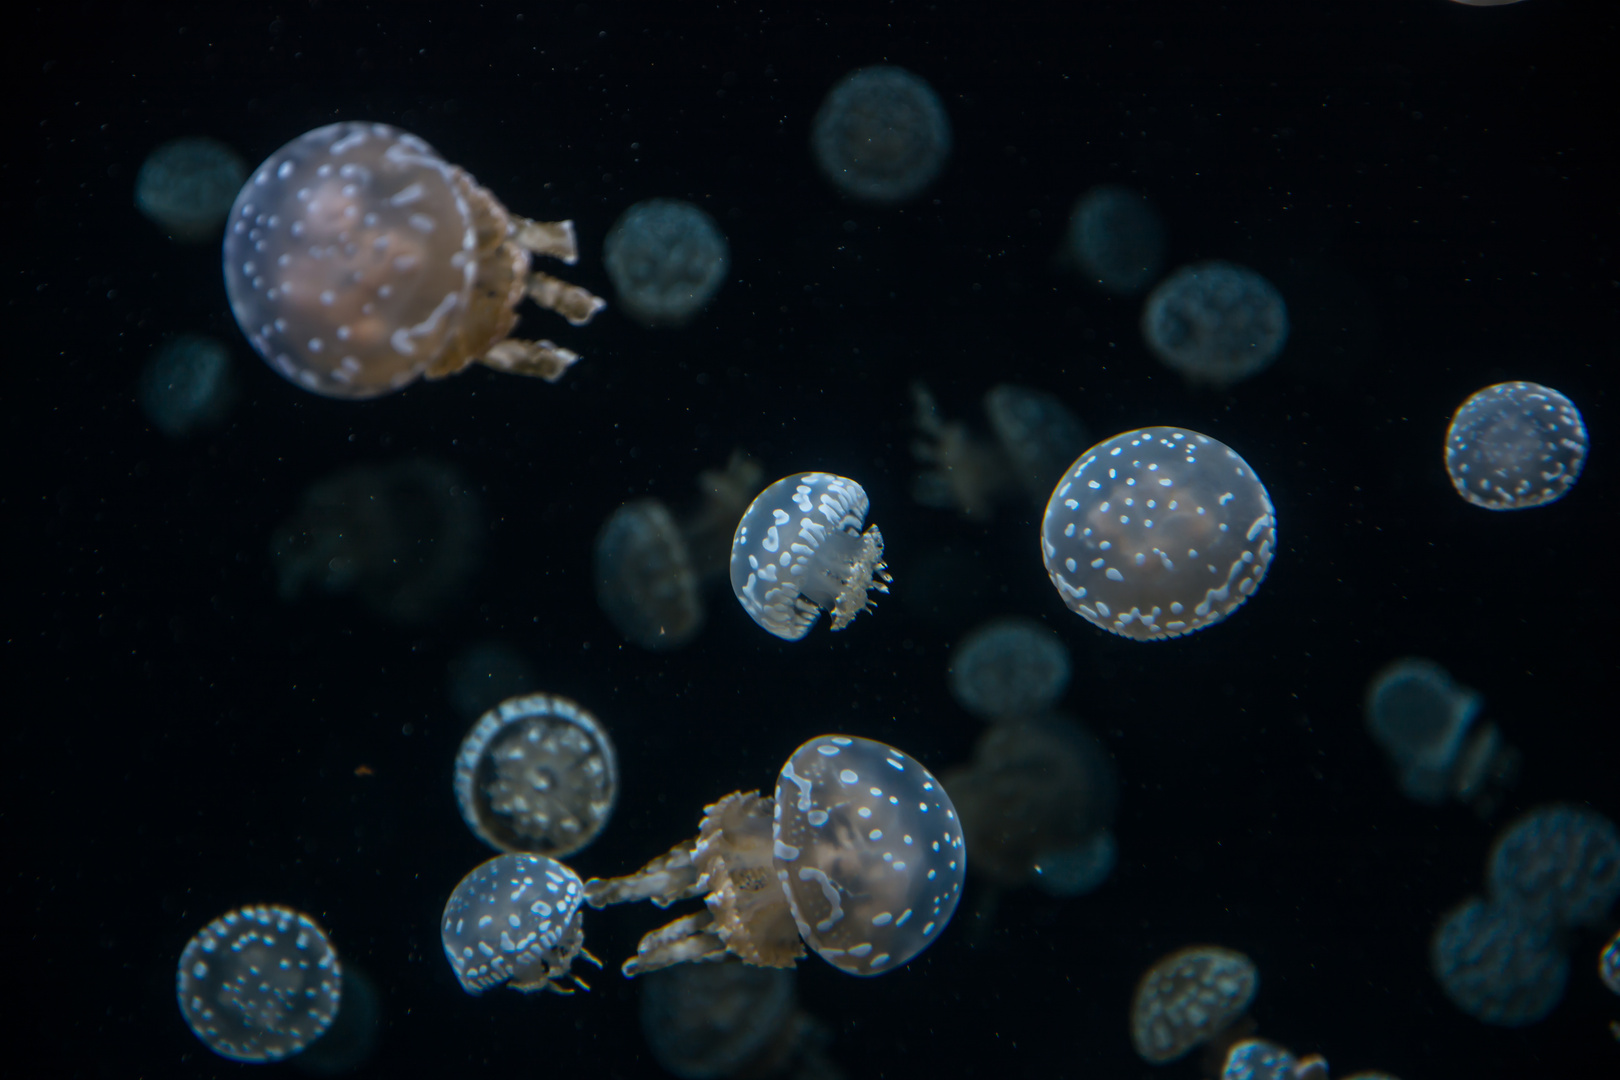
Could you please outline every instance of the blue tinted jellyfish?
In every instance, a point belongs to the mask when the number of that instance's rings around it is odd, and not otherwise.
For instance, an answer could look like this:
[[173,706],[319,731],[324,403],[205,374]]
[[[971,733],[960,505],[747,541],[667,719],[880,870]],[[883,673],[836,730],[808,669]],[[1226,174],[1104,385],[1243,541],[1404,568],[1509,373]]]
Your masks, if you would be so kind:
[[1215,261],[1184,266],[1162,282],[1149,295],[1142,316],[1143,335],[1151,352],[1191,382],[1222,387],[1250,377],[1269,366],[1282,350],[1290,330],[1284,298],[1268,280],[1252,270],[1230,263]]
[[617,758],[612,741],[593,715],[569,699],[545,694],[534,694],[511,698],[485,714],[466,735],[458,752],[452,782],[463,819],[478,837],[498,850],[565,857],[588,846],[604,828],[614,808],[618,787]]
[[1526,381],[1492,384],[1469,397],[1455,412],[1446,435],[1445,466],[1456,491],[1471,504],[1490,510],[1518,510],[1550,504],[1567,494],[1582,473],[1589,440],[1581,414],[1563,394],[1544,386]]
[[729,273],[729,245],[713,218],[698,206],[677,199],[653,199],[634,204],[621,215],[609,232],[604,245],[604,264],[624,312],[648,326],[677,326],[687,322],[708,304]]
[[1557,925],[1511,902],[1488,901],[1475,897],[1449,912],[1441,921],[1432,940],[1430,953],[1431,969],[1448,999],[1460,1010],[1483,1023],[1516,1028],[1534,1023],[1548,1015],[1564,996],[1570,961],[1557,940]]
[[645,649],[660,651],[679,647],[695,637],[703,624],[704,610],[685,538],[670,511],[658,499],[642,498],[621,505],[605,521],[597,537],[593,558],[598,602],[623,637]]
[[1508,825],[1497,838],[1488,861],[1488,879],[1492,900],[1532,912],[1537,918],[1566,926],[1601,924],[1620,895],[1620,831],[1605,815],[1571,804],[1554,804],[1535,808]]
[[447,902],[442,921],[441,940],[448,960],[465,992],[475,996],[503,983],[526,994],[544,990],[564,994],[575,992],[563,980],[590,989],[570,968],[579,955],[596,962],[583,945],[583,888],[574,871],[549,857],[524,853],[499,855],[478,866],[461,880]]
[[914,478],[913,497],[922,505],[956,511],[972,521],[989,520],[995,503],[1005,496],[1026,496],[1037,505],[1045,499],[1064,468],[1086,444],[1082,426],[1059,398],[1040,389],[1000,383],[985,394],[983,405],[996,439],[992,442],[973,434],[962,421],[945,421],[929,388],[919,381],[912,385],[913,422],[920,436],[912,444],[913,458],[926,468]]
[[1103,630],[1134,640],[1166,640],[1218,623],[1246,602],[1264,579],[1276,547],[1276,522],[1269,494],[1251,467],[1233,450],[1208,436],[1170,426],[1124,432],[1092,447],[1069,467],[1048,501],[1040,535],[1043,559],[1053,585],[1069,608]]
[[231,210],[223,248],[225,287],[237,323],[254,348],[281,376],[308,391],[334,398],[367,399],[396,391],[422,377],[436,380],[475,364],[556,381],[579,356],[550,342],[509,338],[518,320],[517,307],[525,297],[581,326],[605,304],[589,292],[530,268],[531,254],[575,262],[578,254],[571,222],[536,222],[511,215],[491,193],[417,137],[388,125],[348,122],[317,128],[291,141],[265,160],[241,189]]
[[468,646],[449,662],[447,674],[447,695],[458,716],[467,721],[475,720],[505,700],[531,692],[537,684],[532,666],[519,650],[502,641],[484,641]]
[[788,641],[804,638],[824,609],[831,612],[834,632],[847,627],[857,615],[873,606],[870,591],[887,592],[891,578],[883,561],[883,538],[876,524],[861,532],[870,503],[864,490],[856,481],[826,473],[807,473],[788,476],[770,485],[754,499],[734,531],[729,573],[736,598],[752,619],[771,634]]
[[1048,895],[1061,898],[1070,898],[1088,894],[1100,888],[1110,877],[1117,863],[1117,842],[1112,832],[1106,829],[1098,829],[1087,839],[1071,847],[1039,853],[1035,856],[1033,884]]
[[1452,778],[1468,736],[1482,705],[1482,698],[1472,690],[1454,683],[1445,669],[1426,659],[1402,659],[1382,669],[1369,684],[1365,706],[1366,722],[1375,740],[1389,755],[1397,771],[1402,791],[1411,799],[1437,805],[1452,793]]
[[231,148],[209,137],[185,137],[162,144],[147,157],[136,176],[135,204],[142,214],[167,231],[174,240],[185,242],[200,242],[209,239],[222,226],[247,175],[246,166]]
[[977,626],[954,648],[949,668],[949,684],[952,695],[965,710],[983,719],[1034,718],[1046,713],[1062,696],[1070,679],[1070,660],[1067,649],[1056,635],[1035,620],[1019,617],[1001,617]]
[[1599,957],[1598,967],[1601,980],[1611,992],[1620,995],[1620,932],[1617,932],[1608,942]]
[[201,335],[183,334],[166,341],[154,351],[140,378],[138,400],[145,415],[154,426],[170,438],[179,438],[218,425],[228,414],[237,397],[229,351],[216,339]]
[[1076,417],[1057,396],[1039,389],[1011,384],[997,384],[984,396],[984,409],[1013,477],[1030,501],[1039,506],[1045,500],[1067,464],[1075,459],[1087,444],[1084,428]]
[[793,971],[752,966],[729,960],[713,963],[683,965],[651,973],[640,982],[640,1025],[655,1060],[667,1072],[684,1080],[746,1076],[791,1076],[835,1080],[842,1075],[820,1050],[826,1035],[819,1024],[798,1006]]
[[342,997],[342,964],[322,929],[305,914],[280,905],[253,905],[234,910],[212,921],[192,938],[181,953],[177,970],[177,998],[183,1017],[195,1035],[217,1055],[241,1062],[274,1062],[296,1054],[325,1033],[337,1015]]
[[[1301,1071],[1302,1063],[1286,1048],[1262,1039],[1246,1038],[1235,1043],[1227,1051],[1219,1080],[1302,1080],[1307,1074]],[[1324,1067],[1315,1073],[1326,1080],[1327,1073]]]
[[825,175],[845,196],[870,204],[894,204],[910,200],[935,180],[950,155],[952,140],[950,122],[938,95],[925,80],[896,66],[879,65],[855,70],[837,83],[822,103],[814,119],[811,140],[813,155]]
[[1165,228],[1161,217],[1148,200],[1137,192],[1115,185],[1100,185],[1087,191],[1076,203],[1070,217],[1065,242],[1065,253],[1087,278],[1107,292],[1127,295],[1142,292],[1161,273],[1166,245]]
[[1217,946],[1192,946],[1167,955],[1151,966],[1138,983],[1131,1011],[1131,1036],[1137,1054],[1152,1065],[1171,1062],[1238,1025],[1258,990],[1259,978],[1254,962],[1240,952]]

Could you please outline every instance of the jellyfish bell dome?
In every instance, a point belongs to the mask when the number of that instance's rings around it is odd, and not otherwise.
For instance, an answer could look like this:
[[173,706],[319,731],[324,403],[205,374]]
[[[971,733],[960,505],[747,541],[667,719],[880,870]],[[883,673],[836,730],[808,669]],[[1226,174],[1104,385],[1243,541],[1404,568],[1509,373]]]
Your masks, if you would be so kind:
[[1184,948],[1159,959],[1140,979],[1132,1005],[1131,1036],[1138,1055],[1153,1065],[1173,1061],[1232,1027],[1245,1012],[1258,990],[1259,974],[1251,959],[1238,951],[1218,946],[1209,945]]
[[473,996],[502,983],[526,993],[547,990],[572,994],[559,980],[570,978],[584,986],[569,968],[580,953],[593,960],[583,946],[582,911],[584,903],[583,886],[572,869],[546,856],[521,853],[497,856],[474,868],[456,887],[445,906],[441,927],[441,940],[447,958],[464,990]]
[[1485,387],[1472,395],[1454,412],[1445,441],[1445,467],[1457,493],[1471,504],[1489,510],[1516,510],[1538,507],[1557,501],[1572,489],[1583,470],[1589,436],[1577,406],[1556,390],[1532,382],[1507,382]]

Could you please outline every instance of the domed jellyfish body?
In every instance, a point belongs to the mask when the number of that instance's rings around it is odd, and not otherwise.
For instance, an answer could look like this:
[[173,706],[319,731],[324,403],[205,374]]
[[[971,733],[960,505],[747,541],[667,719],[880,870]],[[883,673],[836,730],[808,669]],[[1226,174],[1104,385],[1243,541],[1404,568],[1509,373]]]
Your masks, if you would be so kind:
[[1101,185],[1091,188],[1077,202],[1072,210],[1065,239],[1065,255],[1092,281],[1106,292],[1129,295],[1143,291],[1160,275],[1167,243],[1163,219],[1142,194],[1116,185]]
[[328,1030],[339,1011],[343,986],[342,966],[323,930],[305,914],[280,905],[253,905],[234,910],[212,921],[190,940],[181,954],[177,970],[177,1000],[186,1023],[201,1041],[219,1056],[242,1062],[274,1062],[298,1053]]
[[1600,979],[1611,992],[1620,995],[1620,932],[1617,932],[1608,942],[1600,954],[1598,964]]
[[1565,926],[1601,925],[1620,894],[1620,832],[1612,821],[1596,811],[1569,804],[1552,804],[1533,809],[1509,824],[1497,838],[1489,857],[1487,874],[1492,900],[1532,913],[1538,919]]
[[986,393],[983,404],[993,432],[1004,454],[1011,474],[1030,500],[1038,505],[1045,500],[1064,469],[1087,445],[1084,428],[1069,408],[1055,395],[1040,389],[1012,384],[998,384]]
[[561,982],[569,978],[576,985],[589,989],[570,969],[579,954],[595,962],[583,945],[583,887],[572,869],[546,856],[523,853],[496,856],[477,867],[462,879],[447,901],[441,925],[441,940],[448,960],[464,990],[474,996],[503,983],[525,993],[547,990],[567,994],[574,990]]
[[593,557],[598,603],[624,638],[646,649],[658,651],[676,648],[692,639],[702,627],[704,610],[686,539],[670,512],[659,499],[645,498],[625,503],[611,514],[598,533]]
[[174,240],[191,243],[202,242],[217,234],[247,176],[246,166],[231,148],[216,140],[204,137],[184,137],[160,145],[144,160],[136,179],[135,205],[144,215],[167,231]]
[[228,414],[237,397],[229,351],[218,340],[204,335],[182,334],[165,342],[154,351],[140,378],[138,397],[142,410],[152,424],[170,438],[179,438],[218,425]]
[[1455,490],[1471,504],[1490,510],[1515,510],[1541,506],[1558,500],[1571,490],[1583,470],[1589,439],[1582,416],[1570,400],[1553,389],[1530,382],[1506,382],[1487,387],[1470,396],[1455,412],[1446,435],[1445,465]]
[[1300,1063],[1292,1052],[1281,1046],[1263,1039],[1247,1038],[1237,1042],[1227,1051],[1219,1080],[1301,1080],[1298,1070]]
[[604,245],[604,265],[613,283],[621,308],[638,321],[650,326],[677,326],[688,322],[709,303],[729,273],[729,245],[713,218],[700,207],[678,199],[653,199],[634,204],[621,215],[609,232]]
[[976,627],[954,648],[949,668],[949,687],[954,698],[967,711],[985,720],[1032,719],[1050,710],[1062,696],[1069,683],[1071,664],[1067,649],[1056,635],[1035,620],[1015,616],[993,619]]
[[1122,433],[1092,447],[1069,467],[1048,501],[1040,536],[1043,560],[1055,588],[1068,607],[1098,627],[1134,640],[1162,640],[1187,634],[1223,620],[1245,602],[1262,583],[1276,548],[1276,520],[1269,494],[1251,467],[1232,448],[1199,433],[1171,427],[1153,427]]
[[783,478],[759,493],[742,517],[733,538],[730,573],[734,593],[746,612],[765,630],[787,641],[805,637],[823,609],[832,613],[832,630],[843,630],[858,614],[872,606],[870,591],[887,592],[891,578],[883,561],[883,537],[876,525],[862,531],[869,505],[865,491],[856,481],[826,473],[804,473]]
[[1270,365],[1281,352],[1288,336],[1289,322],[1284,298],[1268,280],[1248,268],[1225,262],[1213,261],[1182,267],[1159,284],[1147,298],[1142,317],[1143,336],[1151,351],[1190,382],[1225,386],[1253,376]]
[[833,1080],[841,1074],[819,1052],[820,1026],[798,1006],[794,972],[727,961],[683,965],[651,973],[640,982],[640,1025],[655,1060],[667,1073],[688,1080],[742,1076],[783,1076],[818,1077]]
[[1441,803],[1451,792],[1451,778],[1472,726],[1482,707],[1482,698],[1471,689],[1456,684],[1442,666],[1427,660],[1411,658],[1398,661],[1382,669],[1369,684],[1365,706],[1366,721],[1373,737],[1390,756],[1397,769],[1402,789],[1407,796],[1424,803]]
[[851,72],[836,84],[821,104],[813,121],[811,140],[813,155],[825,175],[845,196],[872,204],[896,204],[913,198],[936,179],[950,155],[952,139],[950,122],[939,96],[925,80],[903,68],[878,64]]
[[1565,991],[1569,969],[1569,959],[1559,944],[1557,924],[1513,903],[1473,897],[1441,918],[1430,947],[1431,970],[1448,999],[1461,1011],[1485,1024],[1518,1028],[1541,1020],[1557,1006]]
[[467,721],[475,720],[507,699],[532,692],[537,682],[533,668],[520,650],[501,640],[485,640],[466,647],[449,662],[447,673],[447,695],[457,714]]
[[1085,840],[1070,847],[1038,853],[1035,858],[1033,884],[1048,895],[1061,898],[1068,898],[1086,895],[1100,888],[1112,874],[1118,859],[1117,842],[1112,831],[1099,829]]
[[604,303],[584,290],[529,268],[532,253],[574,262],[578,256],[571,222],[535,222],[513,216],[463,169],[447,162],[421,138],[387,125],[345,121],[304,133],[270,156],[242,188],[229,217],[223,251],[227,296],[242,332],[274,370],[302,388],[329,397],[364,400],[400,389],[420,377],[441,378],[475,363],[556,381],[579,356],[548,341],[528,342],[510,338],[525,296],[579,325],[587,322]]
[[1192,946],[1167,955],[1151,966],[1138,983],[1131,1011],[1131,1037],[1138,1055],[1151,1064],[1166,1064],[1232,1029],[1246,1012],[1258,989],[1259,974],[1251,959],[1239,952],[1217,946]]
[[546,694],[532,694],[509,699],[482,716],[463,740],[455,762],[454,789],[463,819],[479,838],[498,850],[565,857],[588,846],[606,825],[616,802],[618,783],[616,753],[611,739],[592,714],[569,699]]

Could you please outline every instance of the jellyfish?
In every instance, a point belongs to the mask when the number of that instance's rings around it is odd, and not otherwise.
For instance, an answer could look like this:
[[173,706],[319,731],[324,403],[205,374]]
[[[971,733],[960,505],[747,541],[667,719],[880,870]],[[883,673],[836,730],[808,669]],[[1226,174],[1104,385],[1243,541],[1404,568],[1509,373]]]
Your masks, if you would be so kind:
[[624,212],[609,231],[604,246],[604,264],[623,309],[635,319],[649,326],[676,326],[686,323],[709,303],[729,272],[729,247],[715,220],[700,207],[681,200],[660,198],[636,203]]
[[230,147],[208,137],[183,137],[160,145],[144,160],[136,179],[135,204],[142,214],[167,231],[174,240],[190,243],[206,241],[222,226],[247,175],[245,165]]
[[508,699],[485,714],[466,735],[457,754],[453,786],[463,819],[478,837],[497,850],[565,857],[588,846],[605,826],[614,808],[618,787],[617,761],[613,743],[593,715],[571,700],[547,694],[532,694]]
[[1100,888],[1112,874],[1118,859],[1117,842],[1113,833],[1101,827],[1084,840],[1070,847],[1038,853],[1035,858],[1033,884],[1048,895],[1060,898],[1070,898],[1088,894]]
[[1115,185],[1101,185],[1091,188],[1074,204],[1065,239],[1065,256],[1105,292],[1131,295],[1143,290],[1160,274],[1166,246],[1164,221],[1148,200],[1137,192]]
[[949,684],[952,695],[964,709],[985,720],[1035,718],[1050,710],[1064,694],[1070,678],[1070,660],[1067,650],[1055,634],[1033,619],[1010,616],[990,620],[973,629],[955,648],[949,668]]
[[578,876],[568,867],[547,856],[521,853],[498,855],[475,868],[459,882],[445,906],[441,935],[444,952],[464,991],[475,996],[503,983],[526,994],[544,990],[571,995],[575,987],[590,988],[570,967],[579,955],[600,966],[583,945],[583,890]]
[[1020,485],[1029,501],[1038,506],[1045,500],[1067,465],[1082,451],[1087,442],[1083,426],[1057,395],[1039,389],[1012,384],[998,384],[985,394],[983,407],[1015,481]]
[[1556,924],[1514,903],[1472,897],[1443,917],[1433,937],[1430,952],[1431,969],[1447,998],[1461,1011],[1485,1024],[1518,1028],[1541,1020],[1555,1008],[1565,992],[1570,960],[1558,943]]
[[1552,804],[1532,809],[1506,827],[1496,840],[1488,861],[1488,881],[1493,900],[1526,910],[1539,919],[1565,926],[1598,925],[1620,895],[1620,831],[1605,815],[1571,804]]
[[1259,974],[1251,959],[1239,952],[1218,946],[1191,946],[1166,955],[1149,968],[1138,983],[1131,1011],[1131,1038],[1138,1055],[1151,1064],[1165,1064],[1238,1028],[1258,988]]
[[792,971],[758,967],[729,960],[713,963],[683,965],[651,973],[641,981],[640,1024],[655,1061],[669,1073],[684,1080],[785,1075],[829,1080],[842,1075],[820,1050],[827,1036],[819,1023],[798,1006]]
[[1067,606],[1097,627],[1134,640],[1164,640],[1193,632],[1224,620],[1252,595],[1266,576],[1276,545],[1275,517],[1269,494],[1251,467],[1232,449],[1206,435],[1173,427],[1154,427],[1121,433],[1091,448],[1070,466],[1048,500],[1042,527],[1041,552],[1052,583]]
[[447,674],[447,695],[457,714],[465,720],[475,720],[504,700],[531,692],[536,684],[533,669],[522,653],[507,643],[491,640],[476,643],[466,648],[449,662]]
[[1394,662],[1380,671],[1369,684],[1365,706],[1366,721],[1373,737],[1393,761],[1402,792],[1416,801],[1436,805],[1451,797],[1471,803],[1483,812],[1493,806],[1497,788],[1514,778],[1518,754],[1504,744],[1495,724],[1475,724],[1483,703],[1479,694],[1452,681],[1446,670],[1430,660],[1410,658]]
[[1282,350],[1290,330],[1285,302],[1274,286],[1257,272],[1228,262],[1212,261],[1182,267],[1158,285],[1148,297],[1142,316],[1142,330],[1149,349],[1190,382],[1222,387],[1253,376],[1269,366]]
[[585,290],[530,268],[531,255],[551,256],[572,265],[578,258],[572,222],[537,222],[511,215],[490,192],[416,136],[383,124],[343,122],[308,131],[270,155],[242,188],[230,213],[223,250],[225,284],[233,313],[246,338],[275,371],[305,390],[335,398],[366,399],[397,391],[421,377],[436,379],[457,373],[476,361],[497,370],[558,380],[579,356],[552,343],[511,338],[524,297],[578,325],[586,324],[605,303]]
[[765,630],[785,640],[798,640],[807,634],[823,609],[832,612],[832,631],[843,630],[860,613],[874,606],[870,591],[886,593],[892,579],[883,560],[883,538],[876,524],[861,532],[870,503],[861,485],[847,478],[818,472],[792,475],[773,483],[755,498],[737,526],[732,543],[730,574],[734,593],[748,615]]
[[845,196],[870,204],[895,204],[910,200],[933,182],[949,157],[952,140],[950,122],[938,95],[925,80],[905,69],[888,65],[875,65],[850,72],[833,87],[814,116],[811,141],[812,151],[823,173]]
[[1319,1055],[1311,1055],[1302,1059],[1298,1058],[1288,1049],[1263,1039],[1245,1038],[1232,1045],[1227,1052],[1219,1080],[1329,1080],[1327,1062]]
[[342,1006],[330,1027],[318,1040],[297,1055],[294,1063],[297,1071],[307,1076],[328,1077],[345,1075],[357,1071],[374,1057],[383,1024],[383,1009],[378,989],[371,977],[350,960],[343,960],[340,990]]
[[966,848],[950,796],[925,767],[905,753],[875,740],[828,734],[803,743],[781,768],[773,798],[738,791],[707,807],[698,836],[682,843],[629,876],[587,882],[586,899],[594,908],[646,899],[661,907],[703,895],[706,908],[646,934],[622,969],[628,978],[681,963],[731,956],[760,967],[793,967],[808,947],[837,969],[856,976],[875,976],[907,964],[936,939],[955,913],[966,869]]
[[195,1035],[217,1055],[240,1062],[275,1062],[296,1054],[323,1035],[337,1016],[342,998],[342,966],[324,931],[308,915],[280,905],[250,905],[226,913],[205,926],[184,947],[177,968],[177,999],[183,1018]]
[[1599,956],[1598,969],[1603,984],[1612,992],[1620,996],[1620,932],[1617,932],[1608,942]]
[[228,414],[237,396],[228,349],[217,340],[204,335],[182,334],[167,341],[155,349],[140,378],[138,400],[147,419],[165,435],[177,439],[218,425]]
[[1530,382],[1509,382],[1491,385],[1470,396],[1454,413],[1445,440],[1445,466],[1455,489],[1469,503],[1490,510],[1518,510],[1554,503],[1568,493],[1580,476],[1587,453],[1588,437],[1582,416],[1570,400],[1553,389]]
[[1005,496],[1026,496],[1037,505],[1045,499],[1064,467],[1085,445],[1083,428],[1059,398],[1042,390],[1009,384],[999,384],[986,393],[983,404],[995,437],[993,441],[974,435],[963,422],[944,420],[928,387],[919,381],[912,385],[913,422],[920,435],[912,444],[913,457],[926,468],[914,479],[913,497],[924,506],[956,510],[969,520],[989,520],[995,503]]

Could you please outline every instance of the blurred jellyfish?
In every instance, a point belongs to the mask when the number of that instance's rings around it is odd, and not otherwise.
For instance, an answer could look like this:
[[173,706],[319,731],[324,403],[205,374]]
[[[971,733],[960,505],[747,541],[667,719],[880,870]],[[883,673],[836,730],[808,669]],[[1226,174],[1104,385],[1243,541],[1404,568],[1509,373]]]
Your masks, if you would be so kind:
[[194,432],[215,426],[225,418],[235,401],[236,389],[228,349],[216,339],[202,335],[184,334],[168,340],[154,350],[140,378],[137,400],[151,424],[172,438],[181,438]]
[[1038,506],[1045,500],[1067,465],[1082,451],[1087,441],[1082,424],[1057,396],[1042,390],[1011,384],[997,384],[984,396],[984,408],[1013,475],[1031,501]]
[[610,737],[591,714],[569,699],[543,694],[513,697],[486,713],[465,736],[455,761],[454,788],[462,817],[477,836],[498,850],[565,857],[588,846],[606,825],[616,802],[618,779],[616,753]]
[[364,399],[391,393],[422,377],[437,380],[477,362],[498,370],[557,380],[579,356],[552,343],[510,338],[524,297],[581,326],[605,304],[585,290],[530,268],[531,255],[551,256],[572,265],[578,257],[572,222],[537,222],[512,215],[465,170],[447,162],[422,139],[388,125],[344,122],[312,130],[284,145],[261,164],[236,198],[224,242],[224,277],[232,310],[243,333],[275,371],[302,388],[331,398]]
[[162,144],[150,153],[137,173],[135,203],[141,213],[167,231],[173,239],[185,242],[207,241],[223,224],[247,175],[246,166],[231,148],[209,137],[184,137]]
[[975,627],[954,649],[949,669],[949,685],[953,696],[964,709],[980,718],[993,721],[1008,718],[1036,718],[1051,709],[1063,695],[1070,678],[1070,656],[1059,638],[1036,620],[1013,616],[994,619]]
[[505,700],[531,691],[537,683],[532,667],[521,652],[504,642],[492,640],[476,643],[466,648],[449,662],[447,674],[447,694],[457,714],[467,721],[476,719]]
[[329,1029],[342,1001],[342,966],[324,932],[312,919],[298,911],[278,905],[253,905],[231,911],[208,924],[190,940],[180,956],[177,972],[177,998],[183,1017],[195,1035],[218,1055],[241,1062],[274,1062],[298,1053]]
[[983,404],[996,438],[993,442],[974,435],[963,422],[944,420],[928,387],[920,382],[912,384],[913,422],[920,435],[912,444],[913,458],[926,467],[914,480],[913,497],[924,506],[955,510],[971,520],[989,520],[995,503],[1005,495],[1026,496],[1037,504],[1044,500],[1064,468],[1085,445],[1083,427],[1057,397],[1042,390],[1009,384],[999,384],[986,393]]
[[891,579],[883,559],[883,538],[876,524],[861,532],[869,505],[865,490],[854,480],[825,473],[805,473],[788,476],[770,485],[753,500],[735,530],[730,563],[731,584],[738,601],[757,624],[783,640],[798,640],[807,634],[823,610],[831,611],[834,632],[847,627],[858,614],[875,606],[869,592],[887,592]]
[[1383,667],[1369,685],[1365,706],[1366,721],[1373,737],[1392,760],[1402,792],[1414,800],[1432,805],[1454,797],[1488,813],[1500,788],[1515,777],[1518,753],[1504,744],[1494,724],[1475,725],[1483,703],[1479,694],[1452,681],[1446,670],[1430,660],[1407,658]]
[[1227,1051],[1219,1080],[1328,1080],[1327,1064],[1318,1054],[1300,1060],[1288,1049],[1263,1039],[1245,1038],[1233,1044]]
[[938,95],[926,81],[903,68],[878,64],[851,72],[832,88],[814,118],[811,139],[813,153],[824,174],[846,196],[871,204],[895,204],[911,199],[936,179],[950,154],[952,139],[949,120]]
[[827,1080],[842,1075],[821,1052],[826,1036],[821,1026],[798,1006],[792,971],[752,966],[733,961],[684,965],[651,973],[641,981],[640,1008],[641,1027],[656,1062],[669,1073],[684,1080],[789,1075],[805,1080]]
[[1167,955],[1151,966],[1138,983],[1131,1011],[1131,1037],[1138,1055],[1151,1064],[1166,1064],[1236,1027],[1258,990],[1259,976],[1253,961],[1241,953],[1218,946],[1192,946]]
[[1605,986],[1615,994],[1620,994],[1620,932],[1617,932],[1608,942],[1599,957],[1598,968],[1600,977]]
[[697,838],[679,844],[631,876],[587,882],[587,900],[594,907],[650,899],[659,907],[703,895],[706,910],[679,918],[645,935],[622,970],[628,978],[681,963],[731,956],[761,967],[792,967],[808,947],[849,975],[872,976],[900,967],[922,952],[950,921],[960,899],[967,852],[950,797],[923,765],[899,750],[871,740],[829,734],[801,745],[782,767],[773,798],[738,791],[707,807]]
[[1269,366],[1282,350],[1290,330],[1284,298],[1268,280],[1252,270],[1230,263],[1214,261],[1184,266],[1160,283],[1148,297],[1142,316],[1142,330],[1148,347],[1166,364],[1192,382],[1224,386],[1249,378]]
[[582,954],[591,963],[598,963],[583,946],[583,890],[578,876],[568,867],[548,857],[523,853],[500,855],[485,862],[466,875],[451,894],[443,914],[441,940],[448,960],[464,990],[474,996],[503,983],[526,994],[546,989],[563,995],[575,992],[561,982],[566,979],[588,990],[588,985],[570,970],[573,960]]
[[1101,887],[1110,877],[1117,862],[1117,842],[1112,832],[1106,829],[1098,829],[1087,839],[1071,847],[1039,853],[1035,858],[1033,883],[1042,891],[1054,897],[1070,898],[1088,894]]
[[1471,504],[1490,510],[1517,510],[1545,505],[1564,497],[1579,478],[1587,455],[1588,437],[1582,416],[1570,400],[1553,389],[1530,382],[1510,382],[1491,385],[1470,396],[1455,412],[1445,438],[1446,469],[1457,492]]
[[341,1076],[358,1070],[373,1058],[380,1038],[383,1014],[380,996],[373,980],[349,960],[342,963],[341,994],[342,1006],[332,1024],[322,1036],[293,1059],[294,1068],[302,1074],[323,1077]]
[[1525,1026],[1541,1020],[1555,1008],[1564,994],[1569,968],[1568,957],[1558,943],[1556,924],[1510,902],[1488,901],[1475,897],[1449,912],[1441,921],[1431,942],[1431,970],[1448,999],[1464,1013],[1485,1023],[1505,1027]]
[[1180,636],[1220,622],[1246,602],[1264,579],[1276,547],[1275,517],[1269,494],[1251,467],[1234,450],[1203,434],[1172,427],[1154,427],[1119,434],[1087,450],[1067,471],[1050,496],[1042,526],[1041,544],[1046,570],[1066,605],[1096,626],[1132,640],[1160,640]]
[[329,476],[306,490],[298,511],[271,534],[270,550],[283,600],[291,600],[310,590],[332,594],[357,593],[377,614],[406,623],[423,622],[460,597],[479,556],[483,520],[479,501],[450,466],[427,459],[408,459],[384,466],[355,466]]
[[1104,291],[1120,294],[1134,294],[1143,290],[1160,274],[1167,245],[1163,220],[1145,196],[1117,185],[1101,185],[1091,188],[1076,202],[1070,217],[1065,242],[1065,256]]
[[1492,900],[1525,910],[1538,919],[1565,926],[1601,924],[1620,893],[1620,831],[1607,817],[1590,809],[1568,804],[1552,804],[1531,810],[1507,826],[1497,838],[1488,861],[1488,879]]
[[709,303],[729,272],[729,245],[714,219],[700,207],[678,199],[653,199],[634,204],[621,215],[607,235],[604,246],[604,264],[624,311],[648,326],[676,326],[686,323]]

